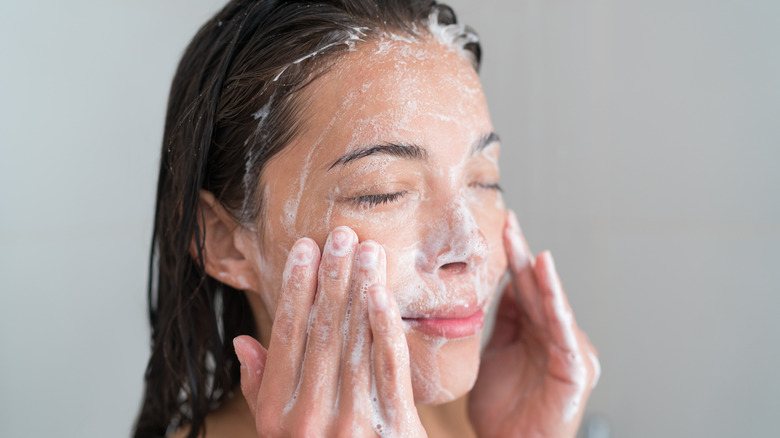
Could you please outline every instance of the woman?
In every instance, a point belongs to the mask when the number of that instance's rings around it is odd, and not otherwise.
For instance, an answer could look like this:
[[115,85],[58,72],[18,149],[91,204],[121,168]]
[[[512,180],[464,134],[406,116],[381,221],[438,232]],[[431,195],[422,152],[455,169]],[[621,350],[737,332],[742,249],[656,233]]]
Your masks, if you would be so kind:
[[[498,183],[498,144],[476,72],[481,54],[475,34],[456,23],[451,8],[428,1],[337,0],[316,2],[232,1],[201,29],[187,49],[174,79],[167,118],[160,175],[150,280],[150,311],[154,350],[147,370],[145,398],[134,436],[409,436],[471,434],[482,436],[573,436],[599,370],[593,349],[574,321],[548,252],[532,258],[512,213],[505,210]],[[481,355],[481,333],[492,302],[499,300],[495,330]],[[499,283],[508,269],[513,280],[500,292]]]

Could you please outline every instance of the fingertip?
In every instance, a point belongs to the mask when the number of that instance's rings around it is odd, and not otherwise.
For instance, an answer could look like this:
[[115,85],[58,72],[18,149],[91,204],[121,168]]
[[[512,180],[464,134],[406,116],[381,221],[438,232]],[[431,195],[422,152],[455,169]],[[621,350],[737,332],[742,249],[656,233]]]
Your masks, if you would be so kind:
[[290,251],[288,258],[295,265],[309,265],[319,254],[319,246],[311,238],[303,237],[296,241]]
[[540,278],[545,290],[549,291],[556,306],[563,308],[568,308],[568,303],[564,293],[562,284],[556,268],[552,254],[548,249],[540,253],[537,257],[535,266],[537,277]]
[[246,341],[242,339],[242,336],[238,336],[233,339],[233,344],[235,352],[241,366],[246,368],[248,360],[247,359],[245,347],[246,347]]
[[339,257],[345,255],[354,250],[358,242],[358,237],[355,231],[351,228],[344,225],[336,227],[330,231],[327,240],[325,244],[326,252]]
[[515,213],[511,210],[507,210],[505,220],[504,228],[503,233],[503,237],[505,242],[505,246],[510,247],[512,243],[512,236],[517,234],[519,226]]
[[387,280],[386,257],[386,253],[384,247],[376,241],[370,240],[363,240],[358,246],[356,261],[356,267],[360,270],[356,279],[361,285],[361,291],[364,296],[368,294],[368,286],[375,284],[386,284]]
[[359,243],[357,260],[359,269],[372,270],[377,269],[380,255],[379,252],[379,244],[369,240]]
[[557,274],[552,256],[550,250],[544,250],[537,255],[534,266],[538,277],[544,279],[544,280],[550,288],[554,288],[557,282]]
[[265,356],[265,350],[259,342],[250,336],[244,335],[240,335],[233,339],[234,349],[241,365],[253,369],[258,369],[263,368]]
[[521,232],[513,211],[508,220],[504,235],[504,245],[508,263],[511,270],[516,275],[529,266],[533,266],[535,263],[533,256],[529,249],[524,237]]
[[371,244],[376,245],[379,259],[379,263],[383,263],[386,257],[386,252],[384,246],[378,242],[377,242],[373,240],[366,240],[366,242],[370,242]]
[[287,284],[291,279],[296,279],[296,283],[311,273],[312,267],[318,265],[315,261],[319,260],[320,253],[319,248],[313,240],[307,237],[304,237],[297,240],[292,246],[288,254],[283,273],[283,284]]
[[255,360],[252,343],[253,339],[248,336],[242,335],[234,338],[233,343],[236,354],[240,363],[240,385],[243,396],[249,404],[253,412],[256,407],[256,395],[259,388],[260,377],[263,369],[262,364]]
[[541,260],[544,265],[545,265],[547,269],[554,270],[554,263],[553,258],[550,251],[548,250],[543,250],[538,254],[537,259]]
[[381,244],[377,243],[379,247],[378,268],[379,275],[381,284],[387,284],[387,262],[386,253],[384,248]]
[[519,222],[515,213],[512,209],[507,209],[507,227],[515,231],[520,231],[520,227]]
[[342,231],[348,234],[352,237],[354,241],[358,241],[358,237],[354,229],[349,226],[345,225],[341,225],[337,226],[331,230],[331,234],[338,231]]

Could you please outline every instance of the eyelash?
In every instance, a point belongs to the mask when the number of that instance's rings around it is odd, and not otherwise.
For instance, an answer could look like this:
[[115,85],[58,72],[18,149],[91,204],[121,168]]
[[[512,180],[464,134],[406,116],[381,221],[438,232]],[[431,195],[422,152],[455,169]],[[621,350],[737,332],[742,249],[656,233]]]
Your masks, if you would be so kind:
[[475,187],[484,189],[495,190],[499,192],[503,192],[503,188],[497,183],[473,183],[472,186]]
[[[386,194],[366,195],[351,199],[353,203],[359,206],[369,208],[391,203],[396,201],[408,193],[402,190],[402,192],[398,192]],[[485,183],[473,183],[472,186],[478,188],[498,191],[499,192],[503,192],[502,187],[497,183],[493,183],[489,184]]]
[[395,201],[403,196],[408,192],[396,192],[394,193],[386,194],[366,195],[354,198],[352,201],[359,206],[364,207],[375,207],[383,204],[387,204]]

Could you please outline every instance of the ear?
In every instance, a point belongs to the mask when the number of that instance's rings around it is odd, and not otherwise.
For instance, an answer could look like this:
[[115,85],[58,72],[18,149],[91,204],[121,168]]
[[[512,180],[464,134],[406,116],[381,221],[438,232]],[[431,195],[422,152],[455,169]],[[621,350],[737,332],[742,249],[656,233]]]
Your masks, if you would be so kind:
[[[258,273],[252,257],[248,253],[254,246],[254,242],[246,242],[248,233],[224,208],[209,191],[201,190],[197,215],[197,226],[201,233],[200,237],[203,253],[204,269],[209,276],[236,289],[258,291]],[[190,253],[194,260],[198,261],[198,243],[194,234],[190,246]]]

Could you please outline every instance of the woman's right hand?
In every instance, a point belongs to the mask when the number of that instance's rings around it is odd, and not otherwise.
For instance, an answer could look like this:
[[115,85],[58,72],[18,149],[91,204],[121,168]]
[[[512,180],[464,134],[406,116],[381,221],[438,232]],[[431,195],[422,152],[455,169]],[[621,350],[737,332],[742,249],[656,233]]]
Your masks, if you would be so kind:
[[381,435],[418,437],[426,435],[415,408],[411,383],[408,348],[396,304],[386,288],[386,261],[384,251],[379,244],[369,241],[358,243],[357,235],[347,227],[338,227],[330,233],[322,254],[313,240],[304,238],[297,241],[288,255],[268,350],[250,336],[239,336],[233,342],[241,365],[241,388],[255,419],[258,437],[289,436],[358,436]]

